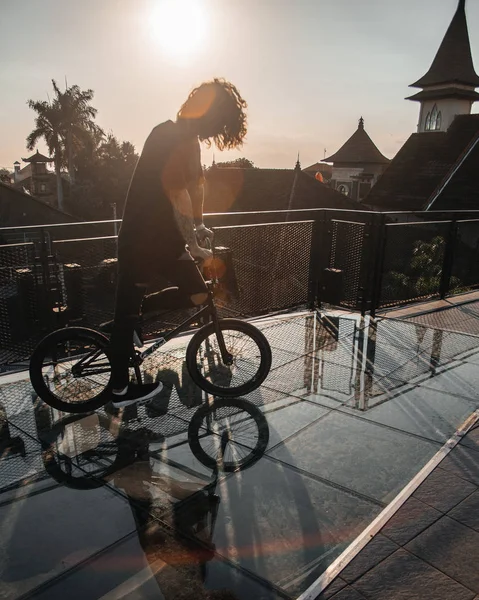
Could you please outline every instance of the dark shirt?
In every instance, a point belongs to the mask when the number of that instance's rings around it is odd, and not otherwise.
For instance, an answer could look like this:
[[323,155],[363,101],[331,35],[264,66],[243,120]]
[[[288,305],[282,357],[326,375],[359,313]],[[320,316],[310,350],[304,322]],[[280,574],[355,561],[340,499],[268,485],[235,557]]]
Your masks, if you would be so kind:
[[141,272],[161,271],[161,261],[175,261],[185,250],[185,241],[176,222],[169,195],[172,191],[191,188],[202,183],[203,175],[200,159],[200,148],[198,139],[187,135],[184,129],[172,121],[167,121],[154,128],[147,139],[131,180],[118,241],[118,255],[120,269],[131,269]]

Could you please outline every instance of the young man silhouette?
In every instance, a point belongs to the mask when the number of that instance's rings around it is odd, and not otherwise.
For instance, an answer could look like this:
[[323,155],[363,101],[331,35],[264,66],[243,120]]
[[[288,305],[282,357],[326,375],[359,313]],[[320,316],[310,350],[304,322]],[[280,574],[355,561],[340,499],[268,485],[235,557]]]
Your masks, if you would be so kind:
[[129,383],[129,364],[134,328],[138,320],[143,298],[154,277],[161,276],[177,286],[179,307],[202,305],[208,297],[203,278],[194,261],[208,259],[212,252],[198,245],[214,234],[203,225],[203,174],[201,163],[200,141],[204,141],[209,145],[213,142],[220,150],[240,147],[246,134],[246,103],[234,85],[222,79],[215,79],[194,89],[178,112],[176,121],[167,121],[155,127],[147,139],[130,184],[118,241],[118,262],[119,274],[114,322],[110,344],[110,354],[112,366],[112,404],[117,408],[148,400],[161,391],[162,382],[142,385]]

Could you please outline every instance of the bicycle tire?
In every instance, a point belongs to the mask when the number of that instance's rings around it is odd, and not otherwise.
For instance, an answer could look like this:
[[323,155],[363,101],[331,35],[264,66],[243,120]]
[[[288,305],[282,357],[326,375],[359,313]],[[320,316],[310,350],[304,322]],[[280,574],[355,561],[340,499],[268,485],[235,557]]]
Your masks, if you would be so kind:
[[[228,348],[228,342],[225,338],[228,351],[233,355],[234,363],[231,367],[219,362],[222,358],[219,349],[211,352],[218,361],[215,365],[209,365],[205,375],[201,364],[202,344],[208,341],[216,342],[215,324],[211,322],[202,328],[193,336],[188,345],[186,353],[186,364],[193,382],[206,392],[218,397],[232,397],[243,396],[257,389],[267,377],[271,368],[272,356],[270,345],[263,333],[250,323],[235,319],[219,319],[218,324],[222,331],[232,331],[242,333],[253,342],[259,355],[260,359],[258,367],[247,381],[242,381],[235,385],[218,385],[222,378],[225,384],[230,377],[230,384],[235,376],[235,369],[238,369],[239,360],[245,360],[241,353],[235,356],[233,348]],[[211,357],[207,355],[207,349],[204,352],[206,359],[211,361]]]
[[[243,470],[255,463],[264,455],[269,441],[269,427],[265,416],[254,404],[242,398],[222,399],[216,400],[211,404],[202,405],[194,414],[189,424],[188,431],[188,443],[193,454],[203,465],[213,469],[217,467],[226,472],[233,472]],[[249,446],[250,440],[246,441],[238,437],[230,442],[234,444],[239,455],[238,449],[249,451],[241,461],[235,460],[230,462],[224,460],[218,464],[217,457],[205,451],[201,440],[205,440],[209,432],[204,426],[204,419],[210,414],[223,408],[232,409],[233,414],[235,411],[242,411],[251,416],[257,426],[257,441],[253,448]],[[216,436],[216,446],[220,443],[218,434],[212,431],[211,435]]]
[[[53,393],[46,381],[43,371],[44,365],[49,356],[55,355],[55,350],[59,344],[78,342],[93,344],[104,353],[105,358],[110,362],[107,352],[109,340],[106,336],[94,330],[81,327],[69,327],[54,332],[46,336],[38,345],[31,356],[29,368],[30,380],[33,387],[38,396],[47,404],[55,409],[70,413],[78,414],[93,411],[103,406],[108,400],[108,396],[105,392],[111,388],[111,372],[107,371],[107,380],[103,388],[86,401],[73,403],[66,402]],[[99,382],[98,388],[102,387]]]

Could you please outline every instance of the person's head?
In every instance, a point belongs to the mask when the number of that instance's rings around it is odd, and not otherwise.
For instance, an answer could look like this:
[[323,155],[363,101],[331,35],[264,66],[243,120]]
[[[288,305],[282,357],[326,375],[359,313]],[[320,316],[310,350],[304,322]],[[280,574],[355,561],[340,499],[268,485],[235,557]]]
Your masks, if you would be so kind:
[[179,121],[188,122],[191,130],[197,134],[201,141],[205,141],[209,146],[212,140],[220,150],[237,148],[241,146],[247,131],[246,122],[246,111],[247,103],[241,96],[237,88],[231,83],[222,79],[215,79],[212,81],[203,83],[192,91],[186,101],[180,109],[177,116]]

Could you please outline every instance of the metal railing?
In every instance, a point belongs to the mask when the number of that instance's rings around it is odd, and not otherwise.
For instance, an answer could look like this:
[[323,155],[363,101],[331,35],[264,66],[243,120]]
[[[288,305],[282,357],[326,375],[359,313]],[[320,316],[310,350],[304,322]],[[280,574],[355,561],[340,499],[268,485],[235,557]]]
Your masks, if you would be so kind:
[[[328,304],[374,315],[380,309],[429,298],[442,298],[479,287],[479,212],[378,213],[363,211],[317,209],[268,212],[213,214],[205,216],[206,225],[215,227],[217,245],[231,248],[239,295],[222,303],[222,310],[226,315],[255,316],[300,306],[319,306]],[[114,233],[120,221],[93,222],[12,228],[0,228],[0,368],[27,360],[37,342],[48,332],[66,325],[79,324],[92,327],[112,318],[116,285],[116,237]],[[157,288],[164,287],[169,282],[155,281]]]

